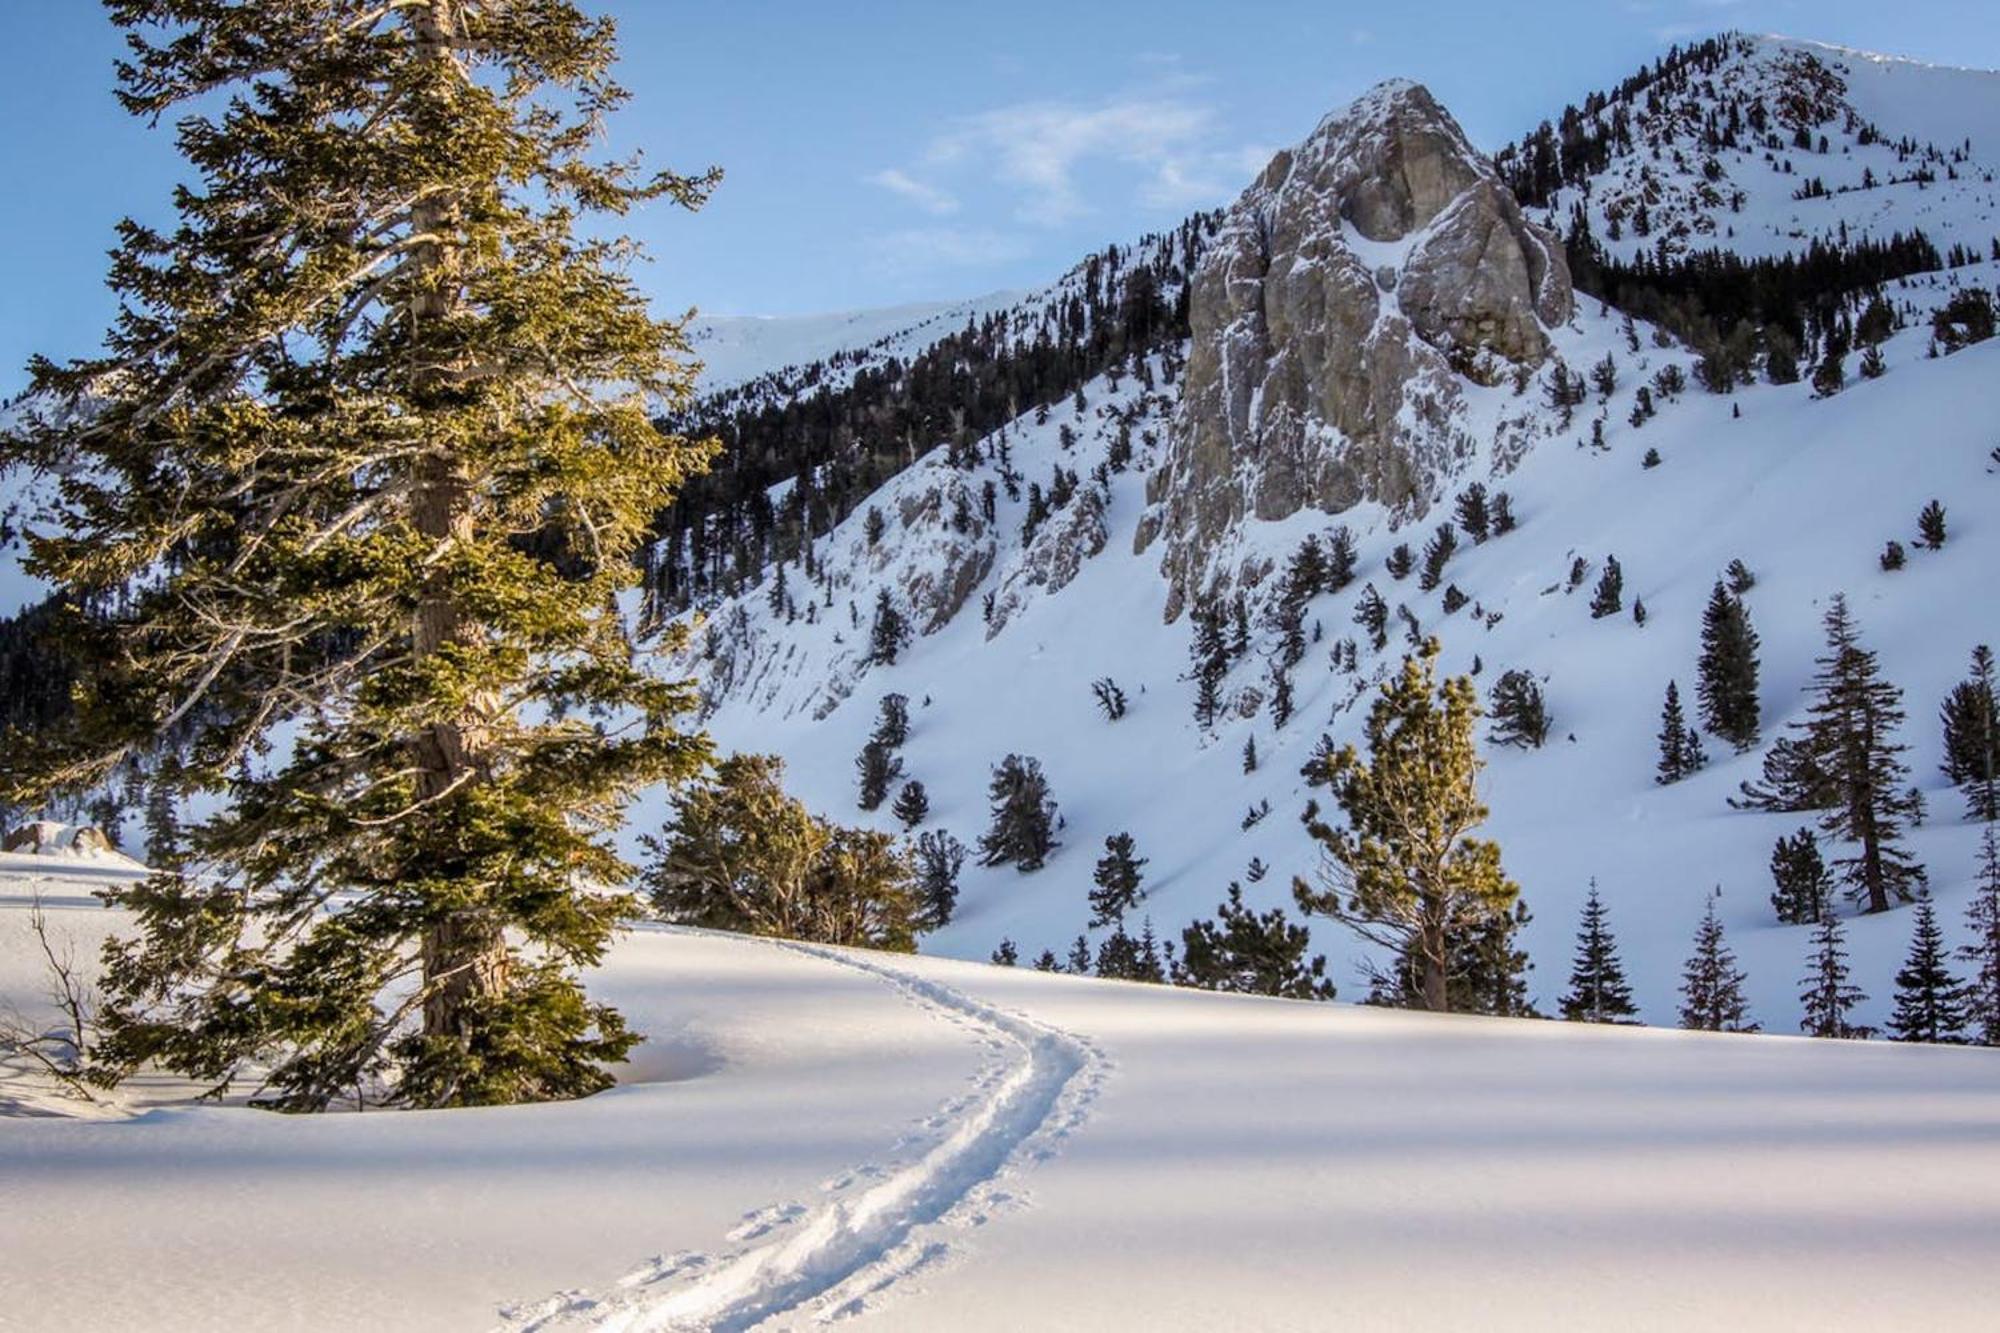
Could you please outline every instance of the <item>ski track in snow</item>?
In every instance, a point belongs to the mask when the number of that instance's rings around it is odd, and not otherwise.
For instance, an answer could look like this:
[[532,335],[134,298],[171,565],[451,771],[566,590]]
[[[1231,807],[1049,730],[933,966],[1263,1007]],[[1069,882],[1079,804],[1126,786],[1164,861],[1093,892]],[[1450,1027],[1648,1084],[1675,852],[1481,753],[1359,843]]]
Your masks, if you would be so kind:
[[963,1233],[984,1224],[995,1212],[1026,1203],[1017,1178],[1052,1155],[1086,1118],[1111,1065],[1088,1039],[978,1001],[953,988],[842,950],[783,941],[779,947],[874,975],[941,1019],[973,1030],[992,1054],[966,1092],[921,1121],[907,1159],[846,1169],[820,1185],[827,1197],[815,1206],[789,1201],[752,1209],[725,1238],[742,1247],[716,1255],[684,1252],[654,1257],[627,1274],[609,1293],[564,1292],[539,1302],[502,1308],[499,1329],[509,1333],[545,1333],[561,1329],[730,1331],[829,1323],[864,1313],[911,1278],[959,1257]]

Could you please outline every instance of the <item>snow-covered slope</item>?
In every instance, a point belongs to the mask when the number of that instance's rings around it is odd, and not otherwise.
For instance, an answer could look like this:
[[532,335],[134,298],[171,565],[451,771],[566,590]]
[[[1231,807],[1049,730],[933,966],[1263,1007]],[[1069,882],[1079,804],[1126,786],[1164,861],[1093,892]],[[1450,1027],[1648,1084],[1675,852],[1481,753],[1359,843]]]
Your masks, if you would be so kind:
[[[1985,256],[2000,234],[2000,72],[1943,68],[1789,38],[1733,36],[1716,39],[1716,58],[1691,57],[1586,104],[1579,119],[1558,127],[1552,142],[1600,138],[1607,158],[1584,180],[1571,180],[1536,211],[1554,227],[1568,232],[1580,210],[1603,249],[1617,258],[1715,248],[1754,258],[1801,252],[1814,242],[1923,231],[1942,253],[1959,244]],[[1500,154],[1512,178],[1531,171],[1533,138]]]
[[698,317],[687,331],[695,354],[703,364],[697,391],[707,394],[740,386],[774,372],[808,365],[842,353],[849,359],[908,358],[972,321],[1012,307],[1021,301],[1022,293],[1002,291],[964,301],[919,303],[873,309],[795,316],[715,315]]
[[[621,943],[592,983],[652,1035],[621,1088],[579,1103],[470,1111],[289,1117],[183,1101],[155,1086],[144,1114],[7,1120],[0,1151],[10,1207],[0,1210],[0,1320],[32,1329],[725,1329],[813,1327],[839,1319],[894,1329],[1780,1327],[1981,1329],[1990,1325],[2000,1067],[1987,1053],[1466,1019],[1228,997],[977,966],[651,929]],[[27,1000],[36,983],[14,885],[0,885],[0,997]],[[112,925],[102,908],[57,906],[54,927],[87,943]]]

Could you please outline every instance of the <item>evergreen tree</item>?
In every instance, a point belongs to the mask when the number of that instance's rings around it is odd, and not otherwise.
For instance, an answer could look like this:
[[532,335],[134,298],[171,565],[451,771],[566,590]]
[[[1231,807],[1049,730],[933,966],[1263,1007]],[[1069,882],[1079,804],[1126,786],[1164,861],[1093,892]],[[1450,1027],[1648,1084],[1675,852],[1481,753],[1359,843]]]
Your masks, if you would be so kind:
[[1310,932],[1302,925],[1290,923],[1280,907],[1259,915],[1244,905],[1241,886],[1232,881],[1214,920],[1198,920],[1182,931],[1182,958],[1174,967],[1173,983],[1207,990],[1314,1000],[1332,1000],[1335,986],[1325,978],[1326,960],[1322,954],[1306,959]]
[[870,632],[869,649],[866,662],[871,665],[894,665],[899,654],[909,641],[910,633],[906,619],[896,607],[888,589],[884,587],[879,590]]
[[1636,1015],[1630,987],[1625,977],[1595,881],[1592,879],[1579,930],[1568,992],[1562,997],[1559,1008],[1565,1020],[1611,1024]]
[[1280,730],[1286,726],[1294,712],[1295,706],[1291,674],[1274,662],[1270,669],[1270,710],[1274,728]]
[[1951,782],[1966,791],[1968,817],[1991,822],[2000,819],[2000,690],[1996,690],[1994,655],[1985,644],[1973,649],[1971,678],[1954,686],[1941,708],[1944,754],[1943,771]]
[[1823,860],[1816,837],[1810,828],[1801,828],[1790,838],[1782,836],[1776,842],[1770,864],[1774,885],[1771,901],[1779,923],[1791,925],[1816,923],[1831,909],[1832,880]]
[[1407,543],[1399,543],[1385,560],[1385,568],[1392,578],[1399,581],[1408,576],[1415,564],[1415,557]]
[[1107,721],[1116,721],[1122,719],[1128,710],[1128,701],[1124,692],[1111,677],[1105,677],[1093,682],[1092,688],[1094,696]]
[[1482,544],[1488,539],[1491,524],[1486,489],[1482,483],[1472,482],[1460,493],[1455,503],[1455,510],[1458,523],[1475,545]]
[[865,744],[856,762],[859,791],[858,802],[860,810],[871,811],[878,809],[887,797],[890,787],[903,771],[902,761],[878,740],[872,740]]
[[1246,774],[1254,773],[1258,766],[1259,759],[1254,734],[1247,737],[1242,752],[1242,771]]
[[1456,529],[1448,522],[1438,527],[1424,548],[1423,567],[1419,580],[1419,588],[1423,591],[1432,591],[1440,586],[1445,566],[1456,550],[1457,544]]
[[1105,838],[1105,853],[1096,864],[1093,875],[1094,888],[1089,895],[1092,927],[1121,923],[1125,913],[1137,905],[1142,896],[1142,870],[1148,860],[1136,856],[1135,841],[1129,832],[1121,832]]
[[1698,681],[1698,697],[1704,726],[1742,753],[1755,747],[1759,737],[1758,640],[1743,602],[1718,580],[1704,613]]
[[1351,531],[1344,525],[1334,529],[1328,543],[1325,569],[1321,584],[1322,591],[1337,592],[1344,590],[1353,580],[1358,562],[1358,551]]
[[1065,961],[1065,971],[1077,975],[1087,975],[1091,973],[1093,956],[1086,935],[1080,934],[1075,938]]
[[979,840],[983,866],[1012,865],[1025,874],[1039,869],[1057,844],[1053,837],[1056,809],[1038,760],[1009,754],[993,772],[989,790],[992,817],[989,831]]
[[1747,1033],[1759,1031],[1759,1025],[1749,1019],[1743,985],[1747,979],[1726,942],[1714,895],[1710,897],[1696,937],[1695,949],[1684,968],[1681,989],[1682,1003],[1679,1013],[1679,1025],[1686,1030]]
[[1855,1006],[1866,1001],[1867,996],[1850,983],[1845,951],[1844,934],[1838,918],[1830,909],[1821,919],[1812,939],[1811,973],[1799,983],[1804,987],[1799,998],[1805,1012],[1800,1030],[1810,1036],[1824,1038],[1864,1038],[1870,1034],[1868,1029],[1851,1025],[1847,1018]]
[[1052,949],[1045,948],[1037,957],[1034,964],[1034,969],[1041,972],[1053,973],[1061,970],[1060,965]]
[[1494,494],[1490,512],[1491,527],[1493,536],[1502,536],[1514,531],[1519,524],[1512,510],[1510,496],[1505,491]]
[[1191,616],[1193,634],[1191,645],[1191,677],[1196,687],[1194,715],[1198,726],[1205,728],[1212,726],[1221,709],[1220,688],[1229,666],[1230,657],[1220,611],[1211,598],[1196,604]]
[[1893,1040],[1942,1044],[1960,1044],[1968,1018],[1964,987],[1950,971],[1947,962],[1949,954],[1929,895],[1920,895],[1914,912],[1913,939],[1904,966],[1896,973],[1894,1009],[1888,1025]]
[[1389,607],[1371,582],[1365,588],[1357,603],[1353,618],[1354,623],[1369,634],[1372,647],[1379,652],[1386,644],[1386,627],[1389,615]]
[[1148,922],[1141,937],[1134,938],[1119,925],[1100,945],[1095,962],[1095,973],[1099,978],[1159,984],[1166,981],[1168,975]]
[[1966,917],[1970,942],[1959,949],[1959,959],[1971,965],[1972,973],[1964,992],[1966,1023],[1974,1041],[1985,1046],[2000,1046],[2000,837],[1996,837],[1995,826],[1990,823],[1983,832],[1981,865]]
[[82,674],[68,724],[8,745],[3,797],[24,805],[90,789],[128,757],[172,740],[176,789],[226,793],[226,802],[192,832],[185,863],[114,894],[137,932],[107,952],[98,1072],[113,1079],[151,1061],[222,1091],[247,1076],[268,1105],[314,1111],[351,1096],[429,1107],[568,1098],[601,1089],[637,1037],[578,983],[635,903],[598,889],[630,878],[608,836],[634,792],[697,775],[707,747],[674,727],[696,695],[635,663],[617,607],[651,523],[714,453],[655,424],[689,403],[694,381],[681,325],[651,319],[617,240],[592,238],[646,198],[698,206],[714,182],[592,161],[605,116],[619,106],[614,27],[561,0],[521,7],[439,0],[390,4],[120,0],[110,9],[130,48],[118,68],[120,103],[148,122],[181,115],[175,140],[190,166],[169,228],[125,222],[109,280],[121,309],[99,357],[31,366],[30,406],[0,444],[0,467],[61,472],[60,512],[31,545],[30,571],[76,606],[64,646]]
[[1933,499],[1921,510],[1918,518],[1919,534],[1918,545],[1933,551],[1941,550],[1946,541],[1947,531],[1945,510],[1937,500]]
[[909,731],[908,698],[900,693],[890,693],[882,697],[879,704],[878,720],[872,736],[873,741],[888,750],[900,749],[907,740]]
[[934,931],[949,923],[954,913],[958,890],[958,877],[966,855],[966,847],[949,832],[934,830],[919,834],[915,845],[916,883],[921,905],[917,927],[924,931]]
[[1693,774],[1705,766],[1706,758],[1698,732],[1687,724],[1681,704],[1676,681],[1669,681],[1663,705],[1661,727],[1658,737],[1660,755],[1656,771],[1656,782],[1663,785],[1671,784]]
[[1761,783],[1743,782],[1739,788],[1741,797],[1731,798],[1730,804],[1736,808],[1788,813],[1825,809],[1835,803],[1837,795],[1829,774],[1806,740],[1781,737],[1774,741],[1763,760]]
[[1527,671],[1509,670],[1497,679],[1491,692],[1490,711],[1494,725],[1489,737],[1494,743],[1524,748],[1540,748],[1546,741],[1551,723],[1540,684]]
[[1891,738],[1903,719],[1899,689],[1879,677],[1875,653],[1862,648],[1843,596],[1835,594],[1825,618],[1828,645],[1814,678],[1815,697],[1806,726],[1808,745],[1824,769],[1837,799],[1821,818],[1822,831],[1858,845],[1857,853],[1835,862],[1853,897],[1866,899],[1868,912],[1888,911],[1892,898],[1908,901],[1925,876],[1899,843],[1903,825],[1916,815],[1916,802],[1901,755],[1906,748]]
[[1605,618],[1619,612],[1623,608],[1622,593],[1622,569],[1615,556],[1607,556],[1590,604],[1590,611],[1593,618]]
[[907,828],[914,828],[928,817],[930,808],[926,789],[920,780],[912,779],[902,787],[892,808],[892,813]]
[[1339,830],[1318,818],[1317,803],[1308,804],[1304,822],[1325,853],[1319,891],[1296,878],[1293,892],[1302,912],[1329,916],[1375,944],[1407,955],[1418,985],[1418,1005],[1431,1011],[1447,1010],[1454,949],[1514,907],[1519,890],[1503,873],[1498,845],[1471,836],[1488,815],[1477,794],[1478,757],[1474,734],[1479,714],[1478,697],[1469,678],[1434,681],[1439,645],[1433,638],[1405,662],[1400,676],[1384,685],[1365,726],[1369,757],[1365,764],[1351,745],[1333,756],[1330,777],[1334,798],[1348,819]]
[[1018,963],[1018,948],[1011,939],[1004,937],[990,956],[990,961],[997,966],[1015,967]]

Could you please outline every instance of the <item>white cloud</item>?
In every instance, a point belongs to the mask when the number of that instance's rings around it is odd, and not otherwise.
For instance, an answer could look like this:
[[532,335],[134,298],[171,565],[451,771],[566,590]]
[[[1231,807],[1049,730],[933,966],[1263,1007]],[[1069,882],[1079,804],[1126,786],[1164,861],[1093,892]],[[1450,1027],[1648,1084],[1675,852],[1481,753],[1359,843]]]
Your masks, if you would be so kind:
[[866,182],[880,187],[907,200],[926,212],[936,216],[946,216],[957,212],[960,206],[957,198],[947,191],[915,179],[899,169],[891,168],[876,172],[864,178]]

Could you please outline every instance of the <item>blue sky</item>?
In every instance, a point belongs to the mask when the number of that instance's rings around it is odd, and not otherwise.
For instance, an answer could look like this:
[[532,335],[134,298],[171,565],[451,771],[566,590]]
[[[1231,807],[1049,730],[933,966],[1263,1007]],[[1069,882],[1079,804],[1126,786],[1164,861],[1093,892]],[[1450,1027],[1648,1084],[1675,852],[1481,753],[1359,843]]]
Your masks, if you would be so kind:
[[[695,305],[719,313],[797,313],[971,294],[1046,281],[1083,253],[1232,198],[1271,150],[1301,138],[1321,116],[1385,76],[1425,81],[1483,146],[1495,147],[1687,37],[1731,27],[1804,36],[1944,63],[2000,68],[2000,16],[1991,0],[1571,0],[1344,4],[1338,0],[1013,0],[990,5],[941,0],[584,0],[619,16],[631,104],[615,126],[615,143],[682,170],[720,163],[728,177],[710,207],[694,217],[652,208],[630,221],[653,255],[640,280],[667,311]],[[91,0],[11,0],[0,50],[0,113],[11,130],[0,153],[13,198],[0,215],[0,395],[19,389],[27,354],[81,355],[93,348],[113,309],[101,280],[117,217],[161,218],[179,169],[169,129],[148,130],[119,111],[109,93],[118,37]]]

